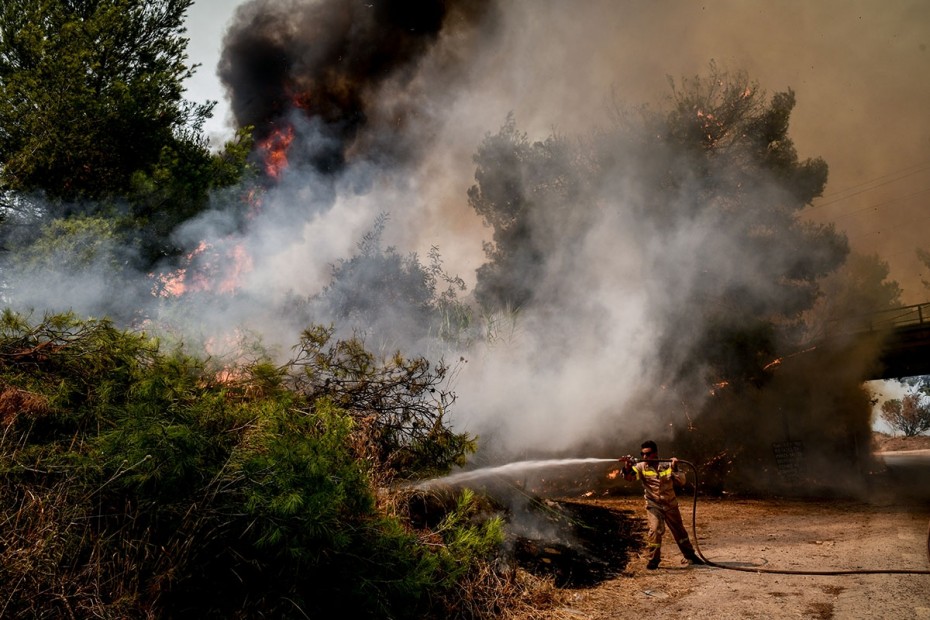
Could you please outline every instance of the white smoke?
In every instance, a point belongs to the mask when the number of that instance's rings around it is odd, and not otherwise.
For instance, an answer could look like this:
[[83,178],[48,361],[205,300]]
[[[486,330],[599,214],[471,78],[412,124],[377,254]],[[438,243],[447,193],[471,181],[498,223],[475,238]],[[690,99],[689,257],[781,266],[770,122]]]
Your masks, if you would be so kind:
[[[300,150],[290,153],[291,164],[278,183],[268,189],[256,214],[242,226],[221,205],[184,226],[177,241],[192,250],[205,241],[223,257],[230,248],[241,247],[252,263],[240,276],[236,295],[209,291],[168,301],[151,296],[149,286],[130,290],[132,312],[165,319],[204,339],[241,329],[258,335],[282,352],[295,343],[302,325],[279,315],[280,304],[290,296],[309,298],[326,288],[333,264],[349,256],[380,213],[390,214],[384,244],[421,255],[437,245],[449,273],[462,276],[471,288],[490,233],[468,205],[464,191],[474,182],[472,157],[485,134],[496,130],[511,111],[533,141],[556,131],[580,135],[608,119],[610,93],[632,103],[654,101],[664,89],[666,73],[689,74],[702,71],[716,49],[710,44],[698,55],[679,45],[681,38],[699,38],[680,17],[660,25],[645,23],[658,13],[604,0],[577,4],[536,0],[502,3],[495,23],[444,32],[403,80],[387,81],[368,93],[373,128],[361,130],[357,143],[382,146],[391,142],[392,112],[404,111],[401,140],[416,153],[401,163],[386,162],[377,148],[371,156],[353,154],[339,175],[329,175],[302,163]],[[635,218],[636,182],[619,169],[607,188],[600,188],[603,219],[592,226],[580,246],[549,256],[539,294],[547,303],[494,318],[493,337],[462,351],[435,344],[431,351],[469,360],[453,386],[458,396],[452,423],[507,453],[564,452],[611,438],[663,437],[701,403],[697,394],[682,395],[663,390],[666,371],[656,354],[666,320],[690,296],[702,270],[715,270],[729,280],[752,280],[751,255],[717,232],[712,221],[685,221],[660,235]],[[27,305],[93,311],[92,299],[114,295],[104,268],[71,281],[77,286],[32,287]],[[311,120],[293,116],[300,149],[328,150],[331,137]],[[658,36],[654,54],[632,46],[633,30],[649,26]],[[248,3],[296,10],[307,2]]]

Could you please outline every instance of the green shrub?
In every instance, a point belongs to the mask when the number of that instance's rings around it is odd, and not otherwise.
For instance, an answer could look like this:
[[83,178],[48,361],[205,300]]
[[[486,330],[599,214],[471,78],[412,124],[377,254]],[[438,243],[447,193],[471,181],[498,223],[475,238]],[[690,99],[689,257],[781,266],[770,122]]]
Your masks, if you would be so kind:
[[[0,615],[14,617],[301,618],[337,614],[368,618],[424,618],[444,616],[501,540],[499,522],[476,519],[474,496],[466,496],[438,527],[416,529],[376,494],[373,480],[431,469],[443,471],[473,445],[469,437],[451,432],[442,421],[449,394],[434,395],[439,380],[423,360],[405,360],[398,355],[382,363],[355,341],[328,344],[329,332],[318,329],[312,356],[305,341],[298,362],[279,367],[262,358],[231,369],[217,369],[178,348],[165,352],[156,338],[116,329],[108,321],[82,321],[70,315],[49,316],[36,325],[8,311],[0,317],[0,520]],[[399,420],[407,425],[400,430],[388,427]]]

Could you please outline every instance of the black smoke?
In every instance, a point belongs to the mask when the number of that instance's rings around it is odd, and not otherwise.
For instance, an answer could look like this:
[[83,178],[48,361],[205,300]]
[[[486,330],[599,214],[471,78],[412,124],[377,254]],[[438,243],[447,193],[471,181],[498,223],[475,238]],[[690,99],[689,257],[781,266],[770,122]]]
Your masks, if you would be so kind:
[[[228,91],[232,114],[238,127],[253,127],[256,140],[261,141],[284,124],[291,124],[293,113],[313,124],[315,136],[324,138],[301,148],[304,162],[319,172],[329,174],[340,172],[351,158],[363,156],[383,165],[387,162],[406,161],[417,149],[419,132],[410,131],[413,116],[418,127],[429,120],[414,83],[419,64],[445,33],[463,33],[483,22],[490,12],[491,0],[452,1],[448,0],[254,0],[238,8],[235,20],[226,35],[218,73]],[[453,63],[443,68],[454,74]]]

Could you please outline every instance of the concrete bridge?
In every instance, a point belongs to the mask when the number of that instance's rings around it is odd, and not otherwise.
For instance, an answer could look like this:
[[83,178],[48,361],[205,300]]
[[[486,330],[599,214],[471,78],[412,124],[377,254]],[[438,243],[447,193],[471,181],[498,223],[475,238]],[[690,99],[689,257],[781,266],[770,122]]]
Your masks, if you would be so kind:
[[874,335],[881,338],[882,346],[879,364],[871,379],[888,379],[922,375],[930,375],[930,302],[877,312],[866,317],[865,331],[860,332],[863,336]]

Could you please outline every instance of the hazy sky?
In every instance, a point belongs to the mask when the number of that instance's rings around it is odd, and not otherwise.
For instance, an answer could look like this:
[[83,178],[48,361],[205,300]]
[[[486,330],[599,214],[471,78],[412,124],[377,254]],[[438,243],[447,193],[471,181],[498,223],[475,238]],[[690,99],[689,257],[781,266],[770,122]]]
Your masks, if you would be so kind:
[[[458,105],[470,115],[460,121],[475,138],[448,157],[462,157],[456,192],[472,182],[471,154],[483,134],[496,131],[509,111],[515,112],[520,127],[539,139],[554,129],[565,132],[581,129],[601,114],[610,91],[632,104],[654,101],[668,93],[666,76],[677,78],[703,74],[712,58],[725,70],[746,70],[768,93],[792,88],[798,96],[790,133],[802,158],[823,156],[831,168],[825,197],[817,201],[808,216],[819,222],[832,222],[847,234],[855,251],[878,254],[891,265],[891,276],[903,286],[906,304],[928,301],[930,293],[920,282],[930,278],[915,257],[915,247],[930,248],[930,52],[930,3],[923,0],[810,0],[748,1],[513,0],[505,3],[504,32],[494,65],[497,73],[483,77]],[[190,100],[218,99],[217,114],[206,129],[220,138],[229,133],[225,94],[215,75],[222,37],[238,2],[231,0],[198,0],[189,13],[190,58],[203,65],[190,84]]]

